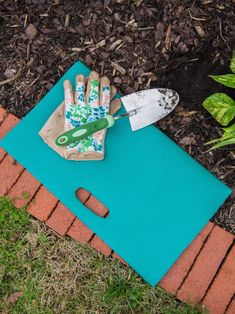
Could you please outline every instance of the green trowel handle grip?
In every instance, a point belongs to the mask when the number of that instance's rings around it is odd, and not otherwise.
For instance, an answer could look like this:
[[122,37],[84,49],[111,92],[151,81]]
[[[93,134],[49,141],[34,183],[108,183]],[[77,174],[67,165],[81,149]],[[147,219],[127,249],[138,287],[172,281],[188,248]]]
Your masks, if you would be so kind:
[[55,143],[59,146],[65,146],[70,144],[84,139],[100,130],[113,126],[115,122],[114,118],[110,115],[107,115],[101,119],[90,123],[85,124],[70,130],[60,135],[55,141]]

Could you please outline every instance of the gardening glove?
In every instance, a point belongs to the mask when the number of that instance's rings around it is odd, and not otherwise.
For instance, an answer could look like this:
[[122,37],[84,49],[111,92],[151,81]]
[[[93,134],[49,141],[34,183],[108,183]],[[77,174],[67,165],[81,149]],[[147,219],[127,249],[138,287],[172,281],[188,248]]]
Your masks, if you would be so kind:
[[100,160],[104,158],[104,143],[106,130],[99,131],[94,134],[89,136],[85,139],[67,146],[57,146],[55,143],[56,138],[62,133],[78,126],[98,120],[108,114],[113,114],[120,109],[121,103],[119,99],[117,99],[110,101],[114,96],[117,90],[111,86],[109,80],[106,76],[99,79],[99,75],[95,72],[91,72],[87,82],[82,74],[76,77],[76,84],[75,93],[73,93],[71,84],[68,80],[64,81],[64,101],[53,113],[40,131],[39,134],[42,138],[50,147],[64,158],[71,160]]

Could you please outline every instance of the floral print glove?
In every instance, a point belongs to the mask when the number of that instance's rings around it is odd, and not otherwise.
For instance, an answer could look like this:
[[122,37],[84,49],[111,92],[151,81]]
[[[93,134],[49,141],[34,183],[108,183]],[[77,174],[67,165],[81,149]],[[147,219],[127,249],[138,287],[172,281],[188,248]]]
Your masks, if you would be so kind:
[[[76,76],[76,82],[75,95],[73,96],[71,83],[68,80],[64,82],[65,108],[64,115],[65,113],[65,122],[64,129],[67,131],[73,128],[78,127],[83,124],[89,123],[100,119],[109,113],[110,97],[110,83],[108,78],[104,77],[99,80],[99,76],[95,71],[90,74],[86,87],[84,76],[80,75]],[[67,145],[67,152],[78,152],[82,153],[89,152],[95,152],[101,155],[104,151],[103,142],[105,134],[105,129],[98,132],[81,141]]]
[[107,114],[114,114],[120,109],[121,103],[119,99],[113,99],[116,93],[115,87],[111,86],[108,78],[106,77],[99,78],[99,76],[96,72],[92,72],[86,80],[83,75],[77,75],[75,85],[75,90],[73,93],[71,84],[69,80],[64,81],[64,102],[54,111],[40,131],[39,134],[47,145],[64,158],[71,160],[102,160],[104,157],[104,143],[106,130],[101,130],[81,141],[62,147],[56,145],[55,142],[56,138],[62,133],[76,127],[99,119],[103,117]]

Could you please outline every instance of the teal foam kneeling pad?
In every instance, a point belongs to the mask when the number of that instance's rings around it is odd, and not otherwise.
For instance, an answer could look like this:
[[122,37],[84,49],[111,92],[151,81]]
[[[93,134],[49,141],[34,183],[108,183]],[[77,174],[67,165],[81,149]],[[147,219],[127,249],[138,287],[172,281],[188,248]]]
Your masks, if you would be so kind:
[[[150,284],[155,285],[169,269],[183,251],[201,230],[232,191],[204,168],[157,128],[153,126],[149,126],[133,133],[127,119],[122,119],[112,128],[108,130],[106,138],[106,153],[104,161],[84,161],[80,162],[64,160],[44,143],[38,133],[49,117],[56,108],[63,100],[63,80],[68,79],[74,82],[76,74],[81,73],[88,77],[90,70],[78,60],[29,114],[12,130],[7,134],[1,142],[1,146],[38,179],[51,192],[84,223],[100,237]],[[101,201],[109,210],[108,218],[102,218],[96,215],[84,206],[76,197],[75,192],[79,188],[85,188]]]

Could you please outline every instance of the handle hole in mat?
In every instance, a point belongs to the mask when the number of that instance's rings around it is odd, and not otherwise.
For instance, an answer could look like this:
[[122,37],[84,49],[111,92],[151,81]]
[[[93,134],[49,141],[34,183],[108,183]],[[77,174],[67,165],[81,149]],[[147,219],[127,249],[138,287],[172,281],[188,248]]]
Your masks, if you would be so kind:
[[76,196],[81,203],[87,207],[85,208],[87,208],[100,217],[105,218],[109,215],[109,209],[99,200],[87,190],[83,188],[78,188],[76,191]]

